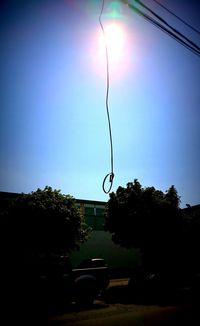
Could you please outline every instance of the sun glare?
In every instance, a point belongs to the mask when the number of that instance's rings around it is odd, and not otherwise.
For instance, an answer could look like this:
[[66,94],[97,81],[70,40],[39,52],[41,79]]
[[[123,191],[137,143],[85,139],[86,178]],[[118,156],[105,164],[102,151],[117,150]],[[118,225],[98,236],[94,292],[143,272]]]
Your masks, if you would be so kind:
[[127,58],[128,54],[127,52],[128,48],[128,44],[127,40],[128,38],[126,30],[122,23],[118,23],[112,22],[104,25],[104,34],[101,29],[98,29],[95,34],[93,40],[94,49],[97,49],[93,53],[93,61],[97,69],[101,74],[105,74],[106,60],[106,47],[108,52],[109,68],[111,69],[113,77],[119,76],[123,73],[126,68],[127,64]]
[[123,56],[124,49],[125,45],[125,33],[122,27],[118,24],[114,23],[109,23],[111,24],[106,25],[104,29],[105,35],[105,39],[103,33],[101,35],[99,41],[100,52],[105,52],[105,45],[107,46],[108,52],[109,61],[114,62],[118,62]]

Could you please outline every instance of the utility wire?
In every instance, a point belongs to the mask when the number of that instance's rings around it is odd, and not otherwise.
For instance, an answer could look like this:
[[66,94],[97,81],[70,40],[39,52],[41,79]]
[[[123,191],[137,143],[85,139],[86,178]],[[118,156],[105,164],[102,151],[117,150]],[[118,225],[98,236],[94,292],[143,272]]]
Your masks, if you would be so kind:
[[152,0],[159,5],[175,17],[184,24],[190,28],[197,33],[200,34],[200,31],[194,27],[190,24],[188,23],[179,16],[177,15],[165,6],[158,1],[156,0]]
[[196,47],[192,46],[186,42],[170,30],[164,26],[148,15],[143,12],[139,9],[133,5],[129,3],[125,0],[119,0],[122,2],[128,5],[128,7],[137,13],[149,22],[151,23],[160,29],[181,44],[195,54],[199,56],[200,56],[200,52]]
[[[103,181],[102,187],[104,192],[107,194],[109,193],[111,189],[113,184],[114,175],[113,160],[114,162],[113,155],[113,147],[112,136],[111,123],[109,111],[109,91],[110,85],[109,66],[109,62],[108,49],[107,45],[105,32],[103,24],[101,18],[103,13],[104,7],[104,0],[102,0],[102,6],[101,11],[99,17],[99,21],[102,31],[104,40],[106,57],[106,98],[105,100],[106,108],[108,123],[109,130],[110,148],[111,172],[108,173],[105,177]],[[109,179],[110,184],[108,190],[106,190],[105,185],[106,182],[109,177]]]
[[[139,0],[134,0],[153,15],[165,25],[169,28],[167,28],[157,21],[130,3],[126,0],[119,0],[128,5],[128,7],[137,13],[145,19],[160,29],[174,39],[196,55],[200,56],[200,47],[188,38],[173,27],[166,21],[152,10]],[[104,39],[106,58],[106,97],[105,101],[108,123],[109,131],[110,145],[110,149],[111,171],[105,177],[103,181],[102,187],[104,192],[108,194],[112,188],[114,176],[113,161],[114,161],[113,156],[113,145],[112,138],[111,123],[109,111],[109,89],[110,85],[109,68],[109,60],[108,51],[105,32],[101,18],[103,13],[105,2],[106,1],[102,0],[102,6],[101,11],[99,17],[99,21],[102,31]],[[168,9],[159,3],[155,0],[154,1],[160,5],[188,26],[200,34],[200,32],[192,27],[192,26],[188,24]],[[105,184],[108,177],[110,184],[108,190],[105,189]]]
[[168,27],[174,32],[180,36],[184,39],[194,47],[199,50],[200,50],[200,47],[197,45],[192,41],[173,27],[165,20],[157,14],[142,2],[139,0],[135,0],[135,2],[136,2],[141,5],[141,6],[147,10],[163,23]]

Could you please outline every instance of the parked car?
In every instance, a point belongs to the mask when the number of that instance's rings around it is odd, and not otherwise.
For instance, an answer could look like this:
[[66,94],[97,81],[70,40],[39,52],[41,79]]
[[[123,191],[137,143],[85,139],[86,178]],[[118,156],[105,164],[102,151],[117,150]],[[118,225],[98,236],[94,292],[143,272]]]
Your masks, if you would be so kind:
[[38,300],[48,305],[74,302],[80,305],[91,305],[100,293],[106,289],[109,283],[109,269],[103,259],[92,259],[78,268],[72,269],[69,256],[52,256],[40,258],[36,263],[29,265],[27,273],[29,282],[27,282],[31,287],[32,291],[36,296],[38,292]]
[[106,264],[104,259],[102,258],[93,258],[91,259],[86,259],[81,262],[78,266],[78,268],[85,268],[94,267],[92,268],[99,267],[104,267],[108,265]]

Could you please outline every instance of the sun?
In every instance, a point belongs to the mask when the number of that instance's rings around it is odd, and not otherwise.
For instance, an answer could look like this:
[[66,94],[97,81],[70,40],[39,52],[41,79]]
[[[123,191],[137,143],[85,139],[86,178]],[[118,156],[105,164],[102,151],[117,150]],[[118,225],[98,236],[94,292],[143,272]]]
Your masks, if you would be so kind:
[[101,53],[105,53],[105,45],[107,48],[109,61],[112,65],[112,63],[117,63],[121,60],[124,55],[126,36],[125,32],[123,28],[119,23],[113,23],[115,22],[105,25],[104,30],[104,35],[102,32],[99,38],[99,49]]
[[122,22],[116,21],[107,21],[103,26],[104,32],[99,28],[95,29],[91,35],[90,50],[90,63],[94,67],[94,71],[96,72],[104,78],[105,76],[105,71],[107,64],[106,53],[106,49],[107,49],[109,68],[110,75],[113,80],[116,80],[122,77],[126,72],[128,70],[130,58],[130,37],[126,27]]

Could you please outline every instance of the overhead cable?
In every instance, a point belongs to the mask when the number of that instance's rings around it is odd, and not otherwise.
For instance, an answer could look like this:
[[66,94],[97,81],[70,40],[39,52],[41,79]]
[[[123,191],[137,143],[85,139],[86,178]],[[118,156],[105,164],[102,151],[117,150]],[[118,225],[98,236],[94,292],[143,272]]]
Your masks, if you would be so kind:
[[186,42],[180,37],[174,33],[169,29],[164,26],[150,16],[143,12],[139,9],[133,5],[129,3],[125,0],[119,0],[122,2],[128,5],[128,7],[134,11],[148,21],[160,29],[181,44],[195,54],[199,56],[200,56],[200,51],[198,48],[198,46],[195,46],[195,47]]
[[[112,136],[111,123],[109,111],[109,89],[110,85],[109,68],[109,63],[108,50],[107,45],[105,32],[103,24],[101,18],[103,13],[104,7],[104,0],[102,0],[102,6],[101,11],[99,17],[99,21],[102,31],[104,39],[105,50],[106,56],[106,104],[106,108],[108,123],[109,130],[110,148],[110,158],[111,170],[105,177],[103,181],[102,187],[104,192],[107,194],[109,193],[111,189],[113,184],[114,175],[114,171],[113,164],[114,166],[113,160],[114,162],[113,155],[113,147]],[[108,178],[109,178],[110,185],[109,186],[107,190],[105,184]]]
[[152,0],[155,2],[167,11],[172,15],[175,17],[184,24],[190,28],[197,33],[200,34],[200,31],[184,20],[179,16],[177,15],[165,6],[162,4],[157,0]]
[[142,2],[139,0],[135,0],[135,2],[136,2],[141,5],[141,6],[147,10],[163,23],[168,27],[174,32],[180,36],[184,39],[194,47],[198,49],[199,51],[200,49],[200,47],[197,45],[192,41],[176,29],[172,26],[165,20],[159,15],[157,14]]

